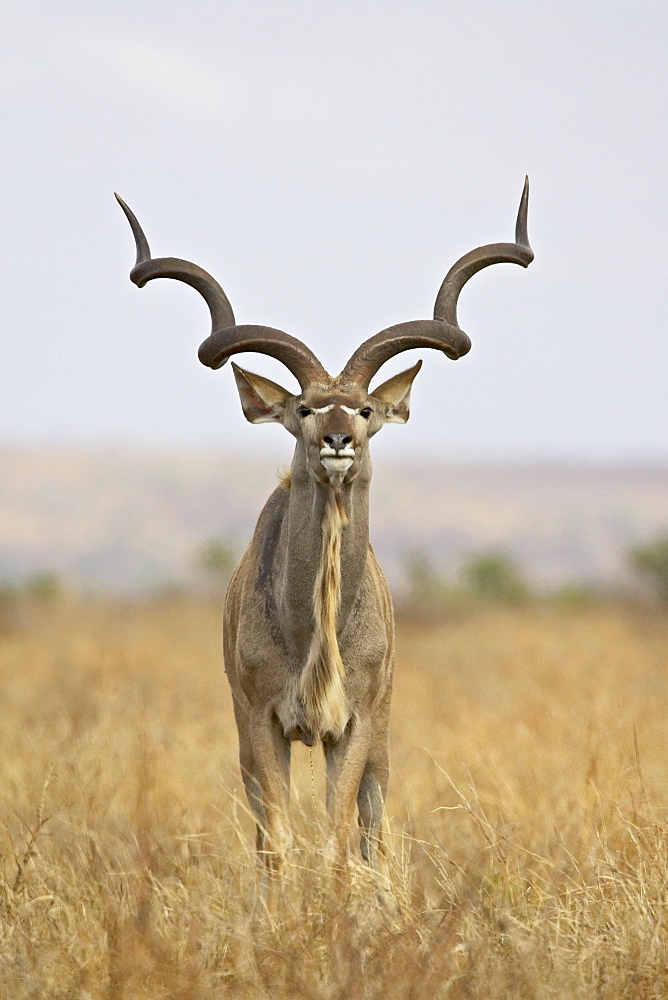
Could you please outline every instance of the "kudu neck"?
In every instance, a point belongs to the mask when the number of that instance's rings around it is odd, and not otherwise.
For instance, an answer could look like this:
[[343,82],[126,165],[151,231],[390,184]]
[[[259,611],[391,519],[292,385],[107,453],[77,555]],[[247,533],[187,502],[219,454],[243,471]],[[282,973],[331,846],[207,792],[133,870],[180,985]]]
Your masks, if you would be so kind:
[[318,483],[309,472],[305,449],[302,443],[298,441],[291,468],[291,479],[287,523],[287,555],[284,585],[297,646],[306,645],[313,629],[314,611],[313,594],[323,555],[323,532],[326,528],[327,509],[334,501],[342,508],[344,524],[338,548],[340,563],[340,593],[338,617],[338,632],[342,631],[356,600],[366,565],[369,542],[369,511],[368,502],[371,468],[368,450],[363,454],[358,475],[351,483],[342,485],[336,492],[332,486]]

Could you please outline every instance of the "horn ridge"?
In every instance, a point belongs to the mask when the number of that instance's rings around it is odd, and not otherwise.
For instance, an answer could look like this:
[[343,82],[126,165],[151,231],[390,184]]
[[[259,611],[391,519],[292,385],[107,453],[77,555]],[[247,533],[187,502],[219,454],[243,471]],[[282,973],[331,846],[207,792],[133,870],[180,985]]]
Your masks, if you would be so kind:
[[141,289],[151,280],[158,278],[172,278],[186,283],[197,290],[205,300],[209,308],[212,324],[212,330],[235,325],[234,313],[225,293],[217,281],[205,270],[192,262],[178,258],[153,258],[136,264],[130,273],[130,279]]
[[271,327],[246,324],[212,331],[211,335],[199,346],[198,357],[202,364],[213,369],[221,368],[232,355],[245,352],[262,353],[280,360],[293,374],[304,391],[308,385],[330,381],[328,374],[311,350],[299,340],[284,332]]
[[458,327],[439,320],[416,320],[397,324],[383,330],[363,343],[351,357],[339,377],[343,382],[350,381],[368,388],[370,381],[383,364],[397,354],[411,349],[422,348],[430,348],[442,351],[451,360],[456,360],[468,353],[471,347],[471,341],[465,332]]

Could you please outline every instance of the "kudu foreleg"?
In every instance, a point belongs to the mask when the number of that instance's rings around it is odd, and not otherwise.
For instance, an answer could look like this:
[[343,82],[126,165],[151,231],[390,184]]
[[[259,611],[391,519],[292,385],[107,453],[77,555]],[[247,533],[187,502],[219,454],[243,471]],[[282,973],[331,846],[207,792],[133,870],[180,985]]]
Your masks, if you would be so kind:
[[351,720],[343,736],[337,742],[324,742],[324,748],[327,765],[327,786],[326,799],[328,819],[328,834],[326,850],[328,860],[337,873],[344,874],[347,869],[349,836],[370,747],[370,734],[368,726],[362,725],[356,720]]
[[290,767],[290,742],[286,740],[276,718],[263,710],[251,714],[250,737],[252,748],[254,774],[250,782],[245,779],[247,792],[252,787],[252,794],[256,797],[258,788],[262,801],[261,813],[257,809],[258,821],[261,815],[263,826],[258,822],[258,852],[268,878],[268,897],[272,896],[277,888],[276,884],[282,873],[286,855],[290,845],[290,835],[288,819]]

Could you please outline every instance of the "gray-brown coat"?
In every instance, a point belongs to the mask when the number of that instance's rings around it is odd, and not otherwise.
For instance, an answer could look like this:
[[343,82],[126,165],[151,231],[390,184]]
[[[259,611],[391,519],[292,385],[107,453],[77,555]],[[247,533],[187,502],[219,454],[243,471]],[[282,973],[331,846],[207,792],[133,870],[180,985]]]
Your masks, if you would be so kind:
[[146,238],[131,210],[118,198],[131,225],[137,248],[137,260],[130,277],[140,287],[155,277],[172,277],[192,285],[206,298],[213,329],[198,351],[201,362],[216,369],[235,353],[253,351],[277,357],[297,378],[301,391],[293,395],[274,382],[233,365],[244,414],[252,423],[279,421],[297,439],[291,471],[265,504],[249,547],[230,581],[224,613],[224,653],[238,727],[241,769],[249,801],[256,817],[258,851],[269,874],[279,874],[289,841],[288,802],[290,743],[322,743],[327,761],[328,856],[339,871],[345,870],[349,829],[357,805],[363,858],[374,864],[389,774],[388,729],[393,663],[393,617],[389,589],[369,543],[370,438],[387,422],[408,420],[410,389],[421,363],[370,390],[370,381],[383,364],[398,353],[413,348],[436,348],[455,360],[470,350],[470,340],[457,324],[457,299],[465,282],[480,269],[505,260],[526,267],[534,257],[527,236],[528,185],[526,181],[517,218],[515,242],[484,245],[461,257],[447,273],[436,299],[433,320],[416,320],[391,327],[361,343],[337,378],[329,375],[306,345],[280,330],[256,325],[238,325],[223,289],[198,265],[176,258],[152,258]]

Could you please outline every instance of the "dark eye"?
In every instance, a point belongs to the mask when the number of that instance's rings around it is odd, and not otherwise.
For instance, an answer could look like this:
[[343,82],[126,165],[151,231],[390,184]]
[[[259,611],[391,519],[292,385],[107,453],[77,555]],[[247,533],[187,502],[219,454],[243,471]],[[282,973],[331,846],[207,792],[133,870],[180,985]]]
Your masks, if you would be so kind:
[[360,409],[360,415],[364,418],[368,420],[372,412],[372,408],[368,407],[367,407]]
[[302,405],[298,409],[299,414],[301,417],[305,417],[311,414],[312,410],[307,407]]

